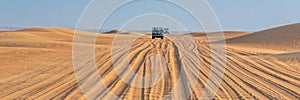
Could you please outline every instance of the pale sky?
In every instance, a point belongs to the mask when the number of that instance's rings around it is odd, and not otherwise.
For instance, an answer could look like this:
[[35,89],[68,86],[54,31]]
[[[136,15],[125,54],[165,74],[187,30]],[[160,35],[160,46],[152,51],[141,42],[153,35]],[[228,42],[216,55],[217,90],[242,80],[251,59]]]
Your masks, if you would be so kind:
[[[208,0],[211,7],[215,12],[222,26],[223,30],[232,30],[253,31],[257,31],[273,27],[300,22],[300,0]],[[35,27],[39,26],[44,27],[54,27],[71,28],[75,28],[80,16],[90,1],[91,0],[24,0],[1,0],[0,3],[1,8],[0,11],[1,12],[0,19],[0,27]],[[157,12],[164,12],[169,13],[170,17],[179,18],[187,18],[186,22],[182,23],[193,30],[197,30],[202,31],[197,27],[193,28],[193,24],[188,24],[193,22],[193,20],[185,15],[185,14],[178,9],[171,6],[163,6],[162,9],[171,9],[173,10],[161,11]],[[118,15],[119,17],[113,18],[111,23],[104,27],[113,29],[114,25],[118,25],[121,18],[127,15]],[[130,14],[133,8],[129,8],[122,11]],[[142,6],[150,3],[145,3],[141,2],[140,6],[145,8],[150,6]],[[136,22],[132,22],[130,23],[142,22],[142,16],[141,18],[137,18]],[[148,17],[149,20],[154,20],[156,17],[146,16],[145,19]],[[128,23],[127,27],[135,27],[135,26]],[[149,25],[145,24],[144,28],[153,25],[149,23]],[[174,25],[174,22],[170,22],[170,25]],[[169,20],[165,20],[160,22],[162,23]],[[136,27],[140,27],[144,25],[138,25]],[[154,7],[152,10],[156,10]],[[196,6],[197,4],[192,5]]]

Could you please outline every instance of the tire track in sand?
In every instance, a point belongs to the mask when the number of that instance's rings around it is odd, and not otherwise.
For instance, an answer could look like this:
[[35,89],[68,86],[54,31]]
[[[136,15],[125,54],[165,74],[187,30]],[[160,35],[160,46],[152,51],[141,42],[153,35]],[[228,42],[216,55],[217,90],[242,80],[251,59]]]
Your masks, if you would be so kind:
[[[200,99],[204,90],[211,68],[212,61],[221,61],[220,57],[212,58],[211,53],[210,44],[203,43],[202,40],[195,40],[197,46],[193,47],[184,43],[186,37],[182,36],[183,39],[179,41],[177,45],[171,40],[167,38],[163,40],[157,39],[152,41],[151,37],[141,38],[135,41],[130,50],[129,55],[125,57],[126,51],[122,50],[118,51],[116,61],[120,63],[116,66],[124,66],[123,58],[129,61],[131,66],[124,69],[121,74],[125,77],[129,79],[129,83],[137,83],[138,77],[143,77],[152,72],[151,67],[161,67],[166,66],[166,71],[159,82],[153,86],[148,88],[138,88],[125,83],[118,77],[112,64],[112,60],[111,49],[106,49],[99,47],[100,51],[96,52],[96,59],[97,71],[90,69],[89,65],[93,64],[89,61],[85,62],[86,68],[75,69],[82,75],[81,85],[92,88],[84,95],[91,96],[95,99],[107,99],[111,96],[106,92],[110,92],[124,99],[181,99],[184,97],[191,99]],[[300,99],[300,85],[299,72],[288,69],[287,64],[277,60],[253,55],[252,53],[240,52],[231,48],[227,48],[227,64],[224,78],[219,90],[216,94],[215,99]],[[39,66],[40,69],[14,77],[6,79],[0,80],[0,99],[86,99],[78,86],[73,70],[71,59],[63,58],[72,56],[63,53],[61,57],[55,58],[50,62],[56,62],[55,64],[47,66]],[[192,52],[190,51],[178,51],[183,48],[196,49],[200,58],[197,59],[185,52]],[[159,55],[165,59],[166,64],[162,61],[158,59],[150,59],[154,55]],[[147,80],[143,78],[142,83],[138,86],[145,86],[154,80]],[[97,91],[105,86],[107,86],[108,90]],[[102,80],[93,78],[98,75],[102,76]],[[196,82],[195,88],[192,87],[190,82]],[[135,74],[127,74],[130,68]],[[175,88],[179,90],[170,95]],[[213,73],[220,73],[218,69]],[[123,48],[121,43],[119,48]],[[125,42],[126,44],[126,40],[119,40]],[[198,67],[190,67],[196,65]],[[26,84],[22,83],[26,80]],[[101,86],[100,82],[104,82]],[[181,78],[186,79],[181,81]],[[184,64],[187,66],[180,66]],[[39,75],[43,73],[46,75]]]

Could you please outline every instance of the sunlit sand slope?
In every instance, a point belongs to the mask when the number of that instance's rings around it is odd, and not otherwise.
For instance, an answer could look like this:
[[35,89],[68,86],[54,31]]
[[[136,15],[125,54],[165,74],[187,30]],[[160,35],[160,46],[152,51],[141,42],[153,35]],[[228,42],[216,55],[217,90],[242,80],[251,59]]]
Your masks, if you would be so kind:
[[300,24],[293,24],[291,25],[283,26],[275,28],[262,31],[243,36],[230,39],[226,39],[228,40],[226,42],[231,45],[244,46],[244,47],[255,48],[263,48],[276,50],[287,51],[295,51],[300,50]]

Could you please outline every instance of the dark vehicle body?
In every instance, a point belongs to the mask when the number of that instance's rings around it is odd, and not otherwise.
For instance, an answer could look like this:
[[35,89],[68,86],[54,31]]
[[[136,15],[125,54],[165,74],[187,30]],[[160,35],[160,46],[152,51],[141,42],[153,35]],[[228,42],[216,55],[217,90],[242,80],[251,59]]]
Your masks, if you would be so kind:
[[169,34],[169,28],[157,27],[153,27],[152,32],[152,39],[159,38],[163,39],[164,38],[164,34]]

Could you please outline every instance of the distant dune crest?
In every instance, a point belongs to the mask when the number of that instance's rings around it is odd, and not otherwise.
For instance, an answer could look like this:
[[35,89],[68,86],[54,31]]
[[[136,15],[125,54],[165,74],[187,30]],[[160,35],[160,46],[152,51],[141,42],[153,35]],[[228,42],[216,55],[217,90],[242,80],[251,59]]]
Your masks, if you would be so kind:
[[127,33],[127,31],[121,30],[110,30],[112,31],[104,32],[104,34],[119,33]]

